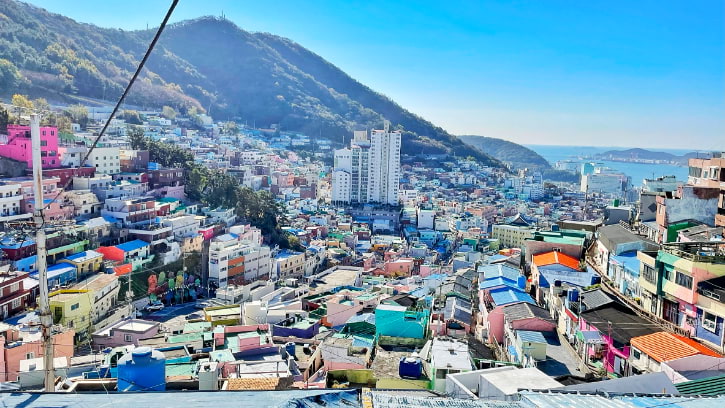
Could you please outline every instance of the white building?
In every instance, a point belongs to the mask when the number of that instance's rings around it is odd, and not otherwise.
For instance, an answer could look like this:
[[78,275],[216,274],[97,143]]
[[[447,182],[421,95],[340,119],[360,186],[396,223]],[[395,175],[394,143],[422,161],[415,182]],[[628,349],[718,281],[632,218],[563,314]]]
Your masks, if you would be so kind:
[[96,168],[96,173],[105,174],[115,174],[120,173],[120,152],[118,147],[96,147],[91,153],[86,163],[87,164]]
[[389,123],[386,122],[384,130],[373,130],[369,141],[366,131],[355,131],[350,148],[339,149],[335,151],[335,161],[332,179],[332,201],[348,203],[377,203],[395,205],[399,203],[400,157],[401,131],[389,131]]
[[231,283],[242,284],[265,278],[269,278],[271,269],[271,253],[269,247],[257,245],[248,241],[239,241],[234,235],[226,234],[215,238],[210,244],[209,255],[209,280],[222,288]]
[[22,193],[22,189],[20,184],[8,183],[6,184],[0,184],[0,222],[13,221],[26,218],[30,218],[33,214],[28,213],[24,215],[21,203],[24,197]]
[[384,130],[373,130],[371,134],[371,144],[369,156],[368,187],[368,202],[372,202],[393,205],[398,205],[398,194],[400,178],[400,152],[402,135],[400,131],[389,131],[390,124],[386,120]]

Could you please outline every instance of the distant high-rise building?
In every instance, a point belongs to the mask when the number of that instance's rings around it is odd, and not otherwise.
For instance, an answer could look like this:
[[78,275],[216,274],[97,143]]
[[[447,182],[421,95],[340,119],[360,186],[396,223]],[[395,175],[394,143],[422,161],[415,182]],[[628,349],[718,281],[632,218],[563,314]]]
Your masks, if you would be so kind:
[[350,147],[336,150],[334,156],[334,168],[332,176],[332,201],[340,203],[375,203],[397,205],[399,199],[398,194],[400,178],[400,156],[401,132],[389,130],[389,123],[386,122],[384,130],[372,130],[369,141],[367,131],[356,131]]

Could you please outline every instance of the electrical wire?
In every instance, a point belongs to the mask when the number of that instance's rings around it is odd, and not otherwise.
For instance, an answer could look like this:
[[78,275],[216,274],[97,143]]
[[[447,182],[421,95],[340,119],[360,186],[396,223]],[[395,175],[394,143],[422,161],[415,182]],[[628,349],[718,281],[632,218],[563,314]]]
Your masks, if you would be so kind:
[[[137,68],[121,96],[115,105],[109,117],[104,124],[101,130],[84,156],[76,169],[81,168],[90,156],[93,151],[97,146],[126,97],[145,65],[149,57],[160,37],[177,5],[179,0],[172,0],[172,3],[154,36]],[[62,190],[65,191],[74,178],[70,176]],[[57,199],[61,195],[59,194],[43,209],[48,209]]]

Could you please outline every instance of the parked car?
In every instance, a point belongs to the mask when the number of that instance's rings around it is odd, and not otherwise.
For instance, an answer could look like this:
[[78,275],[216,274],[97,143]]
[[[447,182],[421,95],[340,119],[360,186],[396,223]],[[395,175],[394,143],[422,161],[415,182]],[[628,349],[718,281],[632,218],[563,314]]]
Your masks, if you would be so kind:
[[208,301],[204,300],[199,300],[195,302],[195,308],[199,309],[203,309],[211,306],[211,305]]
[[150,312],[162,310],[165,307],[163,303],[159,301],[155,301],[146,306],[145,310]]
[[197,312],[195,312],[185,316],[185,319],[188,320],[194,320],[203,319],[204,317],[203,313]]

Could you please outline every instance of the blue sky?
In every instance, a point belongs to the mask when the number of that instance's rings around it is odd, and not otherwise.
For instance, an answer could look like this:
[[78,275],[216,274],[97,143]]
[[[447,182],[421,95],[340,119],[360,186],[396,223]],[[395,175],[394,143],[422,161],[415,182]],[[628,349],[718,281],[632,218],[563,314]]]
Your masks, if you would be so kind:
[[[290,38],[327,59],[364,84],[392,98],[405,107],[455,134],[479,134],[527,144],[558,144],[710,149],[725,150],[725,2],[718,0],[676,1],[664,0],[610,1],[420,1],[416,2],[354,1],[260,1],[181,0],[172,21],[223,13],[245,30],[264,31]],[[105,27],[135,29],[158,25],[170,2],[155,0],[30,0],[34,4],[75,19]]]

